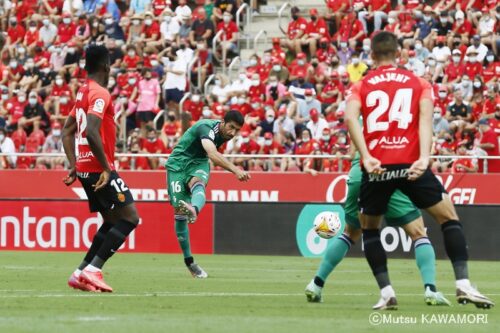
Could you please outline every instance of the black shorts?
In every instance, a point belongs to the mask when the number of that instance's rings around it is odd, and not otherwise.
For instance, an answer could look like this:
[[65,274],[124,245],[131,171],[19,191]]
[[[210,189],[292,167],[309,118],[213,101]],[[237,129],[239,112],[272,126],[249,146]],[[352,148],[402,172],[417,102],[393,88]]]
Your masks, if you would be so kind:
[[439,181],[429,168],[417,179],[413,181],[408,180],[408,170],[411,165],[389,165],[384,166],[387,170],[381,175],[370,175],[363,169],[359,200],[360,212],[369,215],[382,215],[386,213],[388,203],[393,193],[398,189],[406,195],[418,208],[423,209],[428,208],[438,203],[443,199],[443,193],[447,192]]
[[137,116],[137,120],[142,123],[146,123],[154,120],[154,119],[156,115],[154,112],[150,111],[138,111],[136,112]]
[[122,179],[121,179],[116,171],[112,171],[110,177],[108,184],[97,192],[95,192],[93,187],[97,182],[100,176],[100,173],[86,173],[78,172],[77,175],[86,193],[88,199],[90,211],[93,212],[100,212],[110,210],[116,207],[124,207],[134,202],[131,192]]
[[165,99],[167,103],[171,101],[178,103],[180,102],[184,95],[184,91],[174,88],[175,89],[166,89],[165,93],[166,93]]

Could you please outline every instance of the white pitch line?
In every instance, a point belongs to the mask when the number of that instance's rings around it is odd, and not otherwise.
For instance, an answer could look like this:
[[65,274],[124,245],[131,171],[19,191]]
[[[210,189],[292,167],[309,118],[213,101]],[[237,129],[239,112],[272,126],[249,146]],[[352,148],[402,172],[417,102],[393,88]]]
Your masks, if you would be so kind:
[[[52,294],[48,293],[29,295],[25,294],[21,295],[0,295],[0,298],[63,298],[94,297],[98,297],[102,296],[107,297],[303,297],[304,293],[256,293],[238,292],[234,293],[222,292],[163,292],[142,293],[130,293],[126,294],[112,293],[86,293],[64,294],[56,293]],[[327,293],[326,296],[339,296],[362,297],[378,295],[375,293]],[[420,293],[416,294],[410,293],[399,293],[398,296],[407,297],[418,297],[423,295]],[[487,296],[500,296],[500,294],[487,294]],[[450,296],[454,296],[455,294],[450,293],[445,295]]]

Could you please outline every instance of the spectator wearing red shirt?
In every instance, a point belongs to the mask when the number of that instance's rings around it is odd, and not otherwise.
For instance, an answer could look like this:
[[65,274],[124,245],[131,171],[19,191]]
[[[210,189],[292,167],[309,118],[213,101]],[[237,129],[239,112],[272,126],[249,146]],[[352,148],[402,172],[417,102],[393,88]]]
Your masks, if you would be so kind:
[[[479,123],[479,129],[481,134],[480,138],[480,142],[476,147],[483,149],[490,156],[500,156],[499,145],[497,135],[494,130],[490,127],[487,119],[480,119],[478,125]],[[496,173],[500,172],[500,159],[495,159],[497,160],[489,159],[487,165],[488,173]],[[480,158],[479,165],[479,171],[482,172],[484,163]]]
[[147,45],[145,46],[157,46],[157,42],[160,36],[160,26],[158,22],[154,18],[153,13],[149,11],[145,13],[144,20],[144,24],[142,28],[141,37],[141,41]]
[[232,16],[230,12],[225,12],[222,16],[222,21],[218,23],[216,30],[218,34],[219,31],[225,31],[220,38],[222,47],[223,57],[227,57],[228,50],[234,54],[238,54],[239,52],[237,44],[238,36],[238,28],[235,22],[232,20]]
[[366,35],[364,29],[362,22],[358,19],[356,17],[355,13],[349,13],[343,17],[341,21],[339,30],[336,36],[337,45],[340,45],[340,41],[348,41],[350,48],[354,49],[360,44],[361,44]]
[[483,70],[483,78],[485,83],[487,83],[492,80],[496,78],[500,78],[500,63],[496,58],[493,52],[489,51],[486,56],[485,66]]
[[497,108],[500,104],[500,95],[495,91],[495,87],[493,85],[489,85],[485,98],[483,105],[482,112],[482,118],[490,119],[495,117],[495,112]]
[[292,62],[289,67],[290,71],[290,76],[288,80],[293,81],[301,77],[306,78],[306,81],[308,81],[307,79],[310,75],[312,71],[312,67],[307,61],[305,53],[301,52],[299,54],[298,52],[296,59],[292,61]]
[[332,71],[330,75],[330,80],[328,80],[325,86],[324,86],[318,99],[319,99],[326,114],[328,114],[337,109],[339,104],[342,100],[342,98],[344,91],[343,87],[339,80],[339,75],[337,71]]
[[470,36],[472,35],[473,31],[473,27],[471,22],[466,19],[465,18],[464,12],[460,11],[457,11],[455,15],[455,21],[453,24],[452,29],[453,35],[457,35],[461,36],[462,41],[464,44],[468,44]]
[[465,62],[464,74],[467,75],[471,78],[475,77],[475,75],[479,75],[482,76],[483,70],[483,68],[480,62],[478,62],[477,57],[478,53],[477,51],[473,49],[469,49],[467,53],[468,61]]
[[[300,136],[301,140],[297,144],[297,145],[295,149],[295,154],[300,155],[307,155],[311,154],[314,150],[314,146],[319,147],[319,143],[315,140],[312,137],[310,129],[304,128],[301,133]],[[304,162],[305,162],[303,158],[298,158],[297,160],[297,164],[299,167],[303,167]]]
[[273,60],[279,59],[278,63],[286,66],[286,54],[285,52],[281,47],[280,43],[281,39],[276,37],[272,39],[271,59],[271,60],[275,59]]
[[18,24],[18,20],[15,16],[11,16],[9,20],[9,26],[7,30],[7,40],[6,45],[10,45],[11,47],[15,47],[17,43],[22,42],[25,36],[26,31],[22,25]]
[[62,16],[62,21],[58,26],[58,36],[56,40],[59,43],[64,44],[69,42],[75,35],[76,31],[76,27],[75,23],[72,22],[72,18],[71,14],[65,12]]
[[320,140],[318,141],[321,151],[326,154],[330,154],[330,153],[336,142],[337,137],[331,135],[331,130],[328,128],[324,128]]
[[261,82],[259,73],[254,73],[251,78],[251,85],[249,89],[248,95],[251,99],[258,98],[256,99],[261,99],[265,97],[265,85]]
[[136,54],[136,50],[134,46],[130,44],[127,48],[127,54],[124,56],[123,61],[125,64],[127,69],[133,68],[133,69],[137,68],[137,63],[141,60],[139,56]]
[[[251,154],[257,154],[260,150],[260,145],[252,138],[250,138],[250,133],[247,131],[241,131],[241,144],[237,149],[237,153],[246,155]],[[236,158],[234,163],[241,166],[245,169],[251,169],[255,167],[256,163],[255,159],[245,158]]]
[[325,19],[330,20],[334,18],[335,29],[330,29],[330,32],[338,31],[342,17],[347,13],[351,6],[350,0],[325,0],[327,8],[327,14],[325,15]]
[[152,10],[155,17],[160,17],[164,10],[168,8],[171,8],[171,1],[169,0],[152,0],[151,5]]
[[315,8],[309,10],[311,20],[308,24],[305,32],[302,38],[301,44],[309,47],[309,51],[311,55],[315,54],[317,49],[317,45],[322,38],[329,38],[329,34],[327,30],[326,22],[323,18],[319,17],[318,10]]
[[292,20],[288,25],[287,38],[281,40],[281,45],[287,48],[291,51],[297,54],[301,52],[301,42],[302,38],[306,32],[308,23],[306,19],[300,16],[300,9],[296,6],[291,8],[291,12]]
[[196,93],[191,96],[191,98],[186,100],[184,104],[184,112],[189,112],[191,115],[193,121],[198,121],[201,117],[204,104],[202,100],[201,101],[201,96],[197,93]]
[[[472,173],[477,172],[478,166],[474,164],[472,158],[459,158],[453,162],[451,169],[451,174],[464,173]],[[463,156],[467,155],[467,149],[466,149],[468,142],[467,140],[464,140],[458,143],[457,151],[457,155]]]
[[[283,146],[278,142],[274,140],[274,136],[271,132],[264,133],[264,143],[259,153],[269,155],[284,154],[285,150]],[[267,160],[262,160],[263,164],[263,169],[270,171],[271,170],[278,170],[277,166],[277,162],[275,158],[271,158]]]
[[362,24],[366,33],[368,33],[368,28],[366,20],[374,19],[374,31],[380,31],[383,21],[387,20],[388,16],[387,14],[390,10],[391,4],[389,0],[371,0],[368,6],[368,10],[359,12],[358,17]]
[[55,112],[54,110],[54,115],[51,116],[51,120],[56,120],[63,124],[70,113],[74,105],[74,101],[71,96],[71,92],[69,91],[64,91],[55,101],[54,106]]
[[49,15],[55,15],[59,14],[62,10],[64,2],[64,0],[45,0],[43,1],[42,2],[42,6],[41,10],[42,14]]
[[[157,154],[165,153],[166,148],[162,140],[159,139],[156,130],[152,128],[148,128],[146,138],[141,140],[141,147],[144,153]],[[157,169],[159,162],[159,158],[155,157],[148,157],[148,159],[151,169]]]
[[444,116],[448,107],[448,106],[452,101],[452,99],[449,94],[447,86],[443,84],[444,85],[440,85],[438,91],[437,96],[434,100],[434,102],[435,106],[440,108],[442,112],[441,115]]
[[452,52],[451,60],[445,68],[444,71],[443,83],[446,84],[453,83],[457,83],[465,73],[465,64],[461,60],[461,51],[455,48]]
[[20,81],[25,72],[23,67],[16,58],[12,58],[9,63],[8,74],[8,84],[11,89],[14,89],[15,85]]
[[322,37],[319,42],[319,46],[316,52],[316,56],[320,62],[324,62],[329,63],[331,62],[331,58],[335,55],[336,51],[332,44],[330,43],[328,38],[324,37]]
[[24,37],[24,44],[28,49],[32,50],[35,46],[39,39],[39,32],[36,21],[30,21],[28,27],[28,29]]

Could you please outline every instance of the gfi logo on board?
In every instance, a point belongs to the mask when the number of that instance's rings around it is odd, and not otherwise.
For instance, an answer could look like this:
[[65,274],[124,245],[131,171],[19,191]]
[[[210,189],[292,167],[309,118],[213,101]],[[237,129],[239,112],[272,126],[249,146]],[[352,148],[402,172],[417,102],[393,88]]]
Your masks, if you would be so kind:
[[298,218],[296,229],[296,235],[297,245],[301,254],[305,257],[321,257],[326,250],[328,245],[335,237],[327,240],[318,236],[313,228],[313,223],[317,215],[326,212],[333,212],[338,213],[342,224],[341,230],[336,237],[342,233],[345,223],[345,214],[341,205],[330,204],[328,205],[305,205]]

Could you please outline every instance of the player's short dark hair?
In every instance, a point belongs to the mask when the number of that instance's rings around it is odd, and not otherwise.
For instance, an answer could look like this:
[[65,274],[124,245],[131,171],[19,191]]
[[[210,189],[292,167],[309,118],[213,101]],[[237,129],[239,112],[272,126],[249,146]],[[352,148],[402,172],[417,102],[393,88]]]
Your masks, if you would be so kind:
[[242,114],[238,111],[234,110],[231,110],[226,113],[224,117],[224,122],[226,123],[233,122],[239,125],[239,126],[243,126],[244,122],[244,118]]
[[373,58],[377,60],[391,59],[395,58],[398,48],[398,40],[395,34],[385,31],[381,31],[375,35],[372,39],[371,47],[373,54]]
[[85,68],[88,74],[93,74],[100,71],[104,70],[110,61],[109,51],[104,45],[90,44],[85,51],[85,57],[86,61]]

